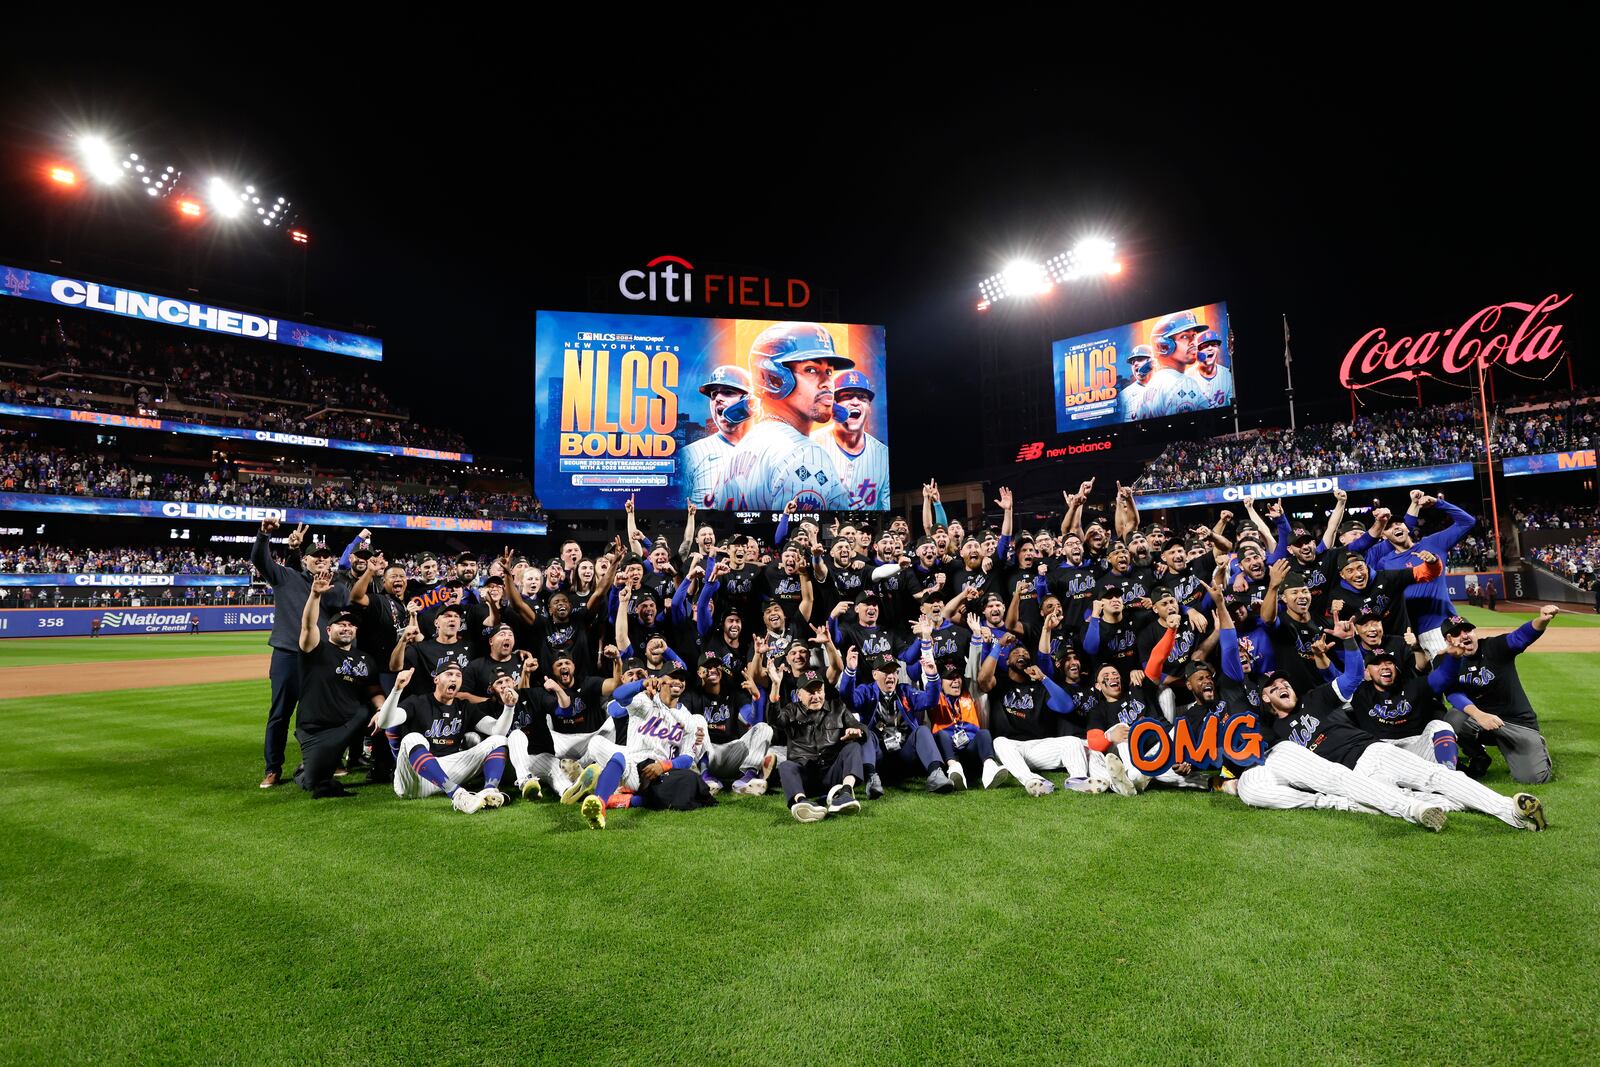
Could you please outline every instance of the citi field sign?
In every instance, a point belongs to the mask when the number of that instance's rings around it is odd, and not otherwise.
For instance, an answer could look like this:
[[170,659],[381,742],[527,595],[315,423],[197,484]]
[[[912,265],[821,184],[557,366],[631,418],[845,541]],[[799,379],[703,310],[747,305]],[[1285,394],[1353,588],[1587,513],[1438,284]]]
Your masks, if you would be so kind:
[[1448,377],[1491,367],[1496,361],[1509,365],[1541,363],[1561,353],[1563,325],[1556,314],[1574,298],[1552,293],[1535,303],[1512,301],[1486,306],[1466,317],[1460,325],[1391,339],[1386,328],[1379,326],[1365,332],[1348,350],[1341,365],[1340,382],[1347,390],[1361,389],[1394,379],[1411,380],[1426,377]]
[[623,271],[618,278],[618,290],[625,299],[636,302],[763,308],[801,309],[811,302],[811,288],[807,282],[794,278],[779,279],[763,275],[700,272],[685,258],[673,255],[662,255],[649,260],[643,267]]

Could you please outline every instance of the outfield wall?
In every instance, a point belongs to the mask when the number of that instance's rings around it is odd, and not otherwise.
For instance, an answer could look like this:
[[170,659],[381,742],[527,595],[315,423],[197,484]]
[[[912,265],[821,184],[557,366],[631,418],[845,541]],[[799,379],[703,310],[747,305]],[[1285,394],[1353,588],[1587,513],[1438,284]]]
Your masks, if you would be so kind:
[[36,637],[89,636],[93,619],[101,619],[100,633],[105,636],[138,634],[189,633],[191,616],[199,616],[201,633],[271,630],[275,609],[271,606],[219,607],[62,608],[0,609],[0,639]]

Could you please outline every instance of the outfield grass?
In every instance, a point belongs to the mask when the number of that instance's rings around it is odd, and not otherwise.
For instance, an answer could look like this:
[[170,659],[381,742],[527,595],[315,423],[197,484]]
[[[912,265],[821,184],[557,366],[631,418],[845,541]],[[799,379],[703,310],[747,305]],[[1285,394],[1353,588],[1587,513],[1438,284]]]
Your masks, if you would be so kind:
[[[1524,612],[1492,611],[1465,604],[1457,604],[1457,610],[1476,626],[1515,627],[1535,617],[1537,613]],[[1564,613],[1553,618],[1550,625],[1561,627],[1600,627],[1600,615],[1581,613]]]
[[269,653],[266,631],[255,632],[112,636],[95,638],[81,637],[0,640],[0,667],[76,663],[145,660]]
[[[1600,1000],[1600,734],[1590,698],[1600,680],[1594,656],[1525,656],[1523,677],[1545,713],[1561,779],[1543,788],[1553,826],[1545,835],[1514,831],[1485,816],[1456,815],[1441,836],[1373,815],[1254,811],[1223,795],[1027,796],[1018,788],[937,798],[895,792],[857,816],[806,827],[790,821],[777,797],[737,799],[701,813],[616,812],[606,833],[583,830],[575,808],[529,803],[463,817],[442,800],[400,802],[381,784],[350,800],[312,802],[295,789],[257,790],[264,681],[0,702],[8,742],[0,752],[0,924],[5,1062],[686,1063],[755,1064],[1041,1062],[1098,1063],[1578,1063],[1600,1059],[1594,1007]],[[1489,784],[1512,791],[1499,764]]]

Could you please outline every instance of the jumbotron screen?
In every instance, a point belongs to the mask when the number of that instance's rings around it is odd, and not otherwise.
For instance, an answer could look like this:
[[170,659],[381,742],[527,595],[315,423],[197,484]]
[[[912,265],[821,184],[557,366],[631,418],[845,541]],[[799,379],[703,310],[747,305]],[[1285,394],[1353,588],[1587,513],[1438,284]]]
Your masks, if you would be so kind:
[[1225,407],[1233,403],[1232,345],[1225,301],[1169,313],[1052,343],[1058,433],[1065,433]]
[[620,508],[630,495],[640,509],[679,509],[692,502],[699,508],[734,511],[780,510],[793,498],[803,510],[885,510],[889,506],[885,332],[882,326],[771,320],[716,319],[539,311],[536,318],[535,389],[535,488],[544,506],[556,509]]

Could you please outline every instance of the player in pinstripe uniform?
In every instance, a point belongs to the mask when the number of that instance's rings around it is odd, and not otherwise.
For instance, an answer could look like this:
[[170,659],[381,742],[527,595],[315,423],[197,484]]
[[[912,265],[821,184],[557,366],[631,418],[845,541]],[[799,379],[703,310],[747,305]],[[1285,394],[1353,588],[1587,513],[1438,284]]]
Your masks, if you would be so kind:
[[711,416],[716,432],[688,445],[683,452],[686,498],[691,506],[714,507],[716,491],[723,478],[726,458],[734,452],[750,423],[750,384],[748,374],[744,369],[731,365],[723,365],[715,368],[699,391],[711,400]]
[[851,495],[852,509],[873,509],[889,495],[889,453],[885,444],[865,430],[876,394],[867,376],[859,370],[851,369],[836,375],[833,382],[834,402],[832,425],[819,428],[812,435],[813,440],[822,445],[834,461],[840,476]]

